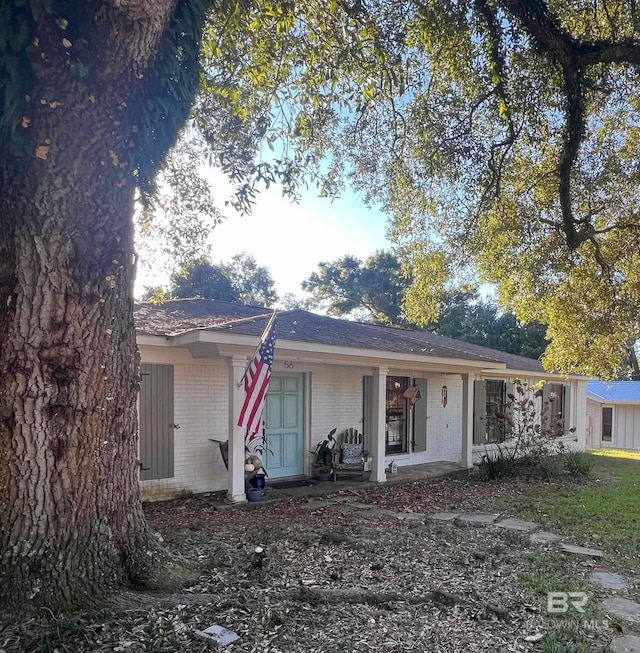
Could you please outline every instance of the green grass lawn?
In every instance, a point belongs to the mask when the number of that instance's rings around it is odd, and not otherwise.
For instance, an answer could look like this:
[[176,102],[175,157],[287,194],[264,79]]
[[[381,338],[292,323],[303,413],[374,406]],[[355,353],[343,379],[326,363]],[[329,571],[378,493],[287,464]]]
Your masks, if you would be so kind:
[[[538,523],[545,529],[565,536],[574,543],[603,550],[605,556],[601,566],[629,575],[635,575],[640,565],[640,454],[617,451],[589,451],[587,456],[592,465],[591,473],[585,477],[563,475],[549,482],[518,481],[518,492],[501,499],[499,507],[509,513]],[[600,603],[608,592],[589,583],[583,572],[585,562],[578,557],[568,556],[551,557],[540,550],[524,557],[525,567],[520,579],[542,611],[546,609],[547,593],[553,591],[585,591],[590,598],[585,612],[579,619],[602,622],[606,616]],[[543,639],[535,649],[544,653],[588,653],[594,649],[589,629],[581,627],[574,614],[550,615],[548,627]],[[640,593],[632,589],[629,598],[640,599]]]
[[564,477],[556,481],[525,485],[521,493],[503,500],[504,507],[513,513],[541,524],[545,529],[569,536],[577,543],[601,549],[607,554],[607,559],[622,569],[636,571],[640,565],[640,454],[618,451],[604,451],[600,450],[587,453],[594,464],[590,476],[582,480]]

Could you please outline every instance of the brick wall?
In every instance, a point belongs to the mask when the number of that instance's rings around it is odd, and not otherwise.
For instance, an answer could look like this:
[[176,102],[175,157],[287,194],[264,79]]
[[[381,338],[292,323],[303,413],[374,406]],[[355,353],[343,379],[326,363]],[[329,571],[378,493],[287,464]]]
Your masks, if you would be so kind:
[[338,433],[352,426],[362,432],[362,400],[363,375],[371,372],[365,368],[340,368],[325,366],[316,366],[311,369],[311,387],[310,451],[315,450],[317,443],[322,441],[333,428],[338,428]]
[[156,500],[173,497],[184,491],[197,493],[227,489],[227,475],[217,444],[208,438],[226,440],[228,431],[228,368],[224,362],[220,364],[192,364],[174,363],[174,421],[181,427],[174,430],[174,477],[166,479],[141,481],[142,495],[144,500]]

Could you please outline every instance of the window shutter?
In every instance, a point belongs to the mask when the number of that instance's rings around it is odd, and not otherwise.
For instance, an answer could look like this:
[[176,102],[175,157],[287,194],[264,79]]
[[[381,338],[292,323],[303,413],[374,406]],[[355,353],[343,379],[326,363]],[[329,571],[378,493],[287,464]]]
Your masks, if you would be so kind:
[[413,385],[419,389],[421,396],[414,405],[413,412],[413,431],[414,451],[418,452],[427,450],[427,380],[422,378],[417,378],[413,380]]
[[373,376],[369,375],[370,376],[363,376],[363,423],[364,449],[368,451],[372,441],[371,430],[371,426],[374,420],[373,407]]
[[474,421],[473,444],[478,445],[483,444],[486,439],[486,381],[482,380],[474,382]]
[[146,480],[174,477],[174,369],[172,365],[142,364],[139,408],[140,442],[140,480]]
[[563,386],[564,399],[563,404],[563,413],[562,417],[564,421],[564,430],[565,434],[569,434],[569,429],[575,427],[575,425],[572,421],[573,417],[572,404],[571,406],[572,394],[572,386],[567,384]]
[[547,432],[551,429],[552,425],[553,412],[552,405],[550,402],[551,389],[551,385],[548,380],[543,386],[542,403],[540,412],[541,418],[541,424],[543,431]]

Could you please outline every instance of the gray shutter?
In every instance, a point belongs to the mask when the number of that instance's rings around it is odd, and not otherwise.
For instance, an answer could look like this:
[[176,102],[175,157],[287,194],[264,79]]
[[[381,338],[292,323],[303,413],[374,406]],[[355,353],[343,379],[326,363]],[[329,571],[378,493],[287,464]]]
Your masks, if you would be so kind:
[[141,364],[140,412],[140,461],[141,465],[140,480],[146,480],[174,477],[174,370],[172,365]]
[[413,380],[413,385],[419,389],[421,396],[414,405],[413,416],[414,451],[419,452],[426,451],[427,447],[427,380],[422,378],[417,378]]
[[552,409],[550,401],[551,389],[551,384],[548,380],[543,387],[542,400],[541,415],[544,429],[549,429],[551,421],[552,415]]
[[[505,415],[513,421],[515,432],[518,428],[516,421],[521,419],[521,415],[518,410],[514,410],[517,406],[518,396],[515,391],[515,384],[510,381],[505,381],[504,384]],[[509,432],[505,432],[505,437],[513,436],[513,431]],[[515,400],[512,400],[509,395],[515,396]],[[505,426],[505,428],[509,428]]]
[[372,441],[371,426],[375,418],[373,408],[373,376],[363,376],[363,422],[364,450],[370,450]]
[[480,381],[474,381],[474,421],[473,444],[478,445],[485,443],[487,434],[486,417],[486,381],[482,380]]
[[572,396],[572,389],[571,385],[563,385],[564,398],[563,407],[563,413],[562,417],[564,421],[564,430],[565,434],[569,434],[569,429],[575,427],[575,425],[572,421],[572,417],[573,413],[571,404]]

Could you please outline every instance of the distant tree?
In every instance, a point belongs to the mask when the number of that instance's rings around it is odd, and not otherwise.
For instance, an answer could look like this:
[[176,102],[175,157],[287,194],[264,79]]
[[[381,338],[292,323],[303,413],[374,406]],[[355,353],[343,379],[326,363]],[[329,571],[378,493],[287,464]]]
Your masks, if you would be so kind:
[[277,301],[278,297],[270,271],[266,266],[259,266],[254,256],[241,253],[233,256],[230,262],[226,263],[222,262],[218,263],[216,267],[231,281],[234,291],[244,303],[269,307]]
[[537,359],[543,354],[548,343],[545,337],[546,327],[538,322],[523,324],[511,313],[501,313],[499,308],[491,299],[481,300],[477,289],[469,287],[450,292],[444,296],[437,322],[428,325],[427,329],[441,335],[511,353]]
[[377,251],[364,262],[349,254],[334,262],[320,262],[319,271],[311,274],[309,278],[302,282],[302,288],[312,294],[308,306],[325,309],[330,315],[363,317],[379,324],[394,325],[410,325],[403,315],[402,306],[404,292],[411,285],[411,280],[405,277],[402,270],[402,265],[396,256],[389,252]]
[[280,299],[279,301],[282,309],[287,310],[305,309],[309,308],[307,300],[301,298],[297,296],[293,293],[285,293]]
[[437,321],[418,327],[407,318],[404,312],[404,295],[412,282],[403,275],[401,263],[391,252],[377,252],[364,263],[352,256],[346,256],[332,263],[319,263],[319,272],[312,274],[301,286],[313,294],[308,302],[311,307],[323,308],[330,314],[338,316],[364,317],[376,323],[425,329],[441,335],[511,353],[538,359],[548,344],[545,338],[546,328],[541,323],[522,324],[512,313],[502,313],[496,303],[489,299],[482,300],[477,289],[470,286],[463,287],[450,291],[443,296]]
[[144,299],[161,301],[163,291],[165,298],[180,298],[197,297],[266,306],[271,306],[278,298],[269,269],[264,266],[259,266],[253,256],[241,253],[232,257],[231,262],[212,264],[206,256],[188,261],[171,275],[170,288],[166,292],[160,287],[150,287],[145,289]]
[[145,286],[144,291],[140,299],[143,301],[147,301],[153,304],[162,304],[165,300],[170,298],[168,289],[160,285],[154,286]]
[[230,280],[218,266],[213,265],[205,258],[200,258],[186,263],[171,275],[170,290],[169,296],[177,298],[187,298],[196,297],[236,302],[240,300],[239,296]]

